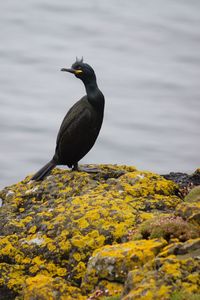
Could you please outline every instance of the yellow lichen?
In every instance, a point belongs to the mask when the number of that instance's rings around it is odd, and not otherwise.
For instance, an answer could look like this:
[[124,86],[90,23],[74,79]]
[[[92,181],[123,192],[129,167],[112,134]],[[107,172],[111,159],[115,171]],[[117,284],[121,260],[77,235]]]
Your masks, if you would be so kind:
[[[0,210],[1,215],[7,217],[2,232],[6,237],[1,238],[0,245],[0,255],[2,263],[0,263],[0,286],[7,287],[27,299],[55,299],[55,293],[59,293],[60,300],[77,299],[86,299],[82,292],[93,289],[103,278],[98,278],[99,274],[92,267],[88,275],[87,265],[90,257],[96,255],[94,251],[105,251],[105,259],[116,259],[116,274],[120,280],[125,280],[128,270],[136,267],[143,266],[157,255],[166,242],[152,241],[138,242],[123,246],[123,250],[120,255],[121,243],[129,240],[129,231],[135,229],[140,222],[164,210],[173,211],[181,201],[175,194],[176,187],[174,183],[166,180],[159,175],[148,172],[138,171],[133,167],[123,166],[99,165],[99,172],[92,174],[55,169],[50,177],[40,182],[29,182],[31,177],[27,177],[24,181],[3,190],[0,194],[4,204]],[[116,245],[116,250],[106,251],[104,247],[107,244]],[[76,287],[88,276],[83,291]],[[111,271],[103,269],[101,276],[112,276]],[[120,264],[122,260],[125,269],[124,273],[120,273]],[[10,197],[5,197],[10,190]],[[4,264],[4,260],[9,262]]]
[[176,262],[168,264],[167,263],[162,267],[162,271],[166,274],[171,276],[171,277],[173,276],[175,278],[180,278],[181,276],[180,268],[180,264],[177,260]]
[[35,233],[37,229],[37,228],[38,227],[34,226],[29,229],[29,233]]

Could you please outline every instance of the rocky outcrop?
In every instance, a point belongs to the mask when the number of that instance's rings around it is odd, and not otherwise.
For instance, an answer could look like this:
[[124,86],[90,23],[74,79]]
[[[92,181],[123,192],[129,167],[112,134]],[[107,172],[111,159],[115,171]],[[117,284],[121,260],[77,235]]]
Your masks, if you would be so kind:
[[[198,296],[200,292],[199,272],[200,268],[199,252],[200,238],[200,218],[199,186],[183,199],[183,179],[181,187],[176,183],[154,173],[137,170],[133,167],[109,165],[90,165],[92,173],[77,172],[55,169],[50,176],[41,182],[30,182],[30,177],[15,185],[3,189],[0,193],[2,204],[0,211],[0,299],[50,300],[95,299],[121,299],[125,300],[138,299],[185,299],[180,295],[188,295],[187,299]],[[189,191],[193,186],[198,185],[198,170],[195,175],[188,178],[195,178],[193,185],[189,184],[185,190]]]

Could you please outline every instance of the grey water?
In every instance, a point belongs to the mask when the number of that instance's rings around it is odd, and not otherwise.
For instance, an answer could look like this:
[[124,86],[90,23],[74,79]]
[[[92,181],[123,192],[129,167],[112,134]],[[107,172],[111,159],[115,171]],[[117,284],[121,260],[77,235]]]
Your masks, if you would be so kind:
[[82,159],[81,163],[110,163],[134,165],[139,169],[163,173],[174,171],[191,172],[200,166],[200,16],[200,0],[194,0],[85,0],[71,1],[67,0],[8,0],[0,2],[0,187],[17,182],[43,166],[53,156],[56,137],[60,124],[66,112],[85,92],[82,83],[70,74],[59,72],[60,68],[71,66],[76,56],[81,57],[95,68],[99,86],[106,98],[106,106],[104,123],[98,141],[90,152]]

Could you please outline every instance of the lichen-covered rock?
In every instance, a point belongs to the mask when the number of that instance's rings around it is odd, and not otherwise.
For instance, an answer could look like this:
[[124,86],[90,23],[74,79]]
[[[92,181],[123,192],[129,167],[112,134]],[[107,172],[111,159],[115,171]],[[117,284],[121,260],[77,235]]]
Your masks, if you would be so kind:
[[189,194],[185,197],[185,201],[190,202],[200,202],[200,185],[195,187],[188,193]]
[[143,269],[138,268],[130,272],[128,276],[123,294],[123,300],[170,300],[173,293],[181,290],[190,295],[195,294],[199,294],[200,290],[200,263],[199,259],[194,259],[190,258],[182,260],[177,259],[175,256],[169,256],[169,257],[160,259],[156,259],[150,263],[145,265]]
[[[143,221],[150,220],[156,216],[173,214],[180,215],[187,221],[195,216],[191,213],[185,213],[183,200],[179,197],[177,185],[154,173],[143,171],[137,171],[134,167],[106,165],[90,166],[94,173],[77,172],[55,169],[50,176],[41,182],[30,182],[30,177],[15,185],[3,189],[0,193],[2,204],[0,211],[0,299],[33,300],[31,299],[52,300],[92,299],[107,296],[118,295],[122,291],[124,282],[129,271],[135,268],[146,268],[146,264],[152,262],[168,243],[175,244],[179,241],[150,240],[131,241],[134,233]],[[102,253],[105,253],[105,266],[98,265]],[[90,268],[93,258],[99,256],[94,268]],[[192,207],[196,207],[195,213],[199,212],[195,201],[191,203]],[[125,251],[126,247],[131,250]],[[197,221],[195,226],[199,226]],[[119,273],[124,270],[124,274]]]
[[188,222],[198,226],[200,226],[200,203],[199,201],[197,202],[184,202],[178,205],[176,209],[176,215],[180,216],[184,219],[188,221]]
[[173,242],[162,249],[155,259],[144,265],[144,268],[138,268],[129,272],[123,293],[122,300],[147,300],[145,299],[152,300],[175,300],[177,299],[184,300],[187,294],[187,299],[199,299],[200,291],[200,259],[199,261],[200,253],[200,238],[189,240],[183,243],[178,241],[178,239],[174,240]]
[[163,249],[158,256],[159,257],[166,257],[172,255],[172,254],[178,256],[176,257],[182,259],[184,258],[193,257],[198,259],[200,256],[200,238],[196,238],[198,239],[192,239],[185,242],[184,243],[176,241],[168,245]]
[[67,284],[65,280],[60,277],[55,278],[43,275],[35,275],[37,276],[27,278],[24,284],[24,288],[22,294],[23,299],[25,300],[36,299],[41,300],[45,299],[52,300],[56,299],[57,300],[73,300],[71,299],[83,300],[87,298],[87,297],[82,295],[79,288],[71,286],[72,285]]
[[161,239],[162,240],[147,240],[133,241],[121,244],[118,244],[110,246],[105,246],[95,251],[89,261],[86,273],[83,280],[82,288],[91,290],[97,285],[99,280],[105,279],[111,281],[124,282],[127,276],[128,272],[136,267],[144,265],[148,261],[153,259],[167,243],[165,240]]

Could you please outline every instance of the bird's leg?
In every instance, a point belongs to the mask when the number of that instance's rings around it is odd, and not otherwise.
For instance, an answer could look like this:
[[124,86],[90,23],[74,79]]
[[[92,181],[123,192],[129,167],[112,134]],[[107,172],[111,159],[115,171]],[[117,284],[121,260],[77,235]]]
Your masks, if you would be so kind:
[[75,163],[73,166],[72,171],[79,171],[78,164],[79,163]]

